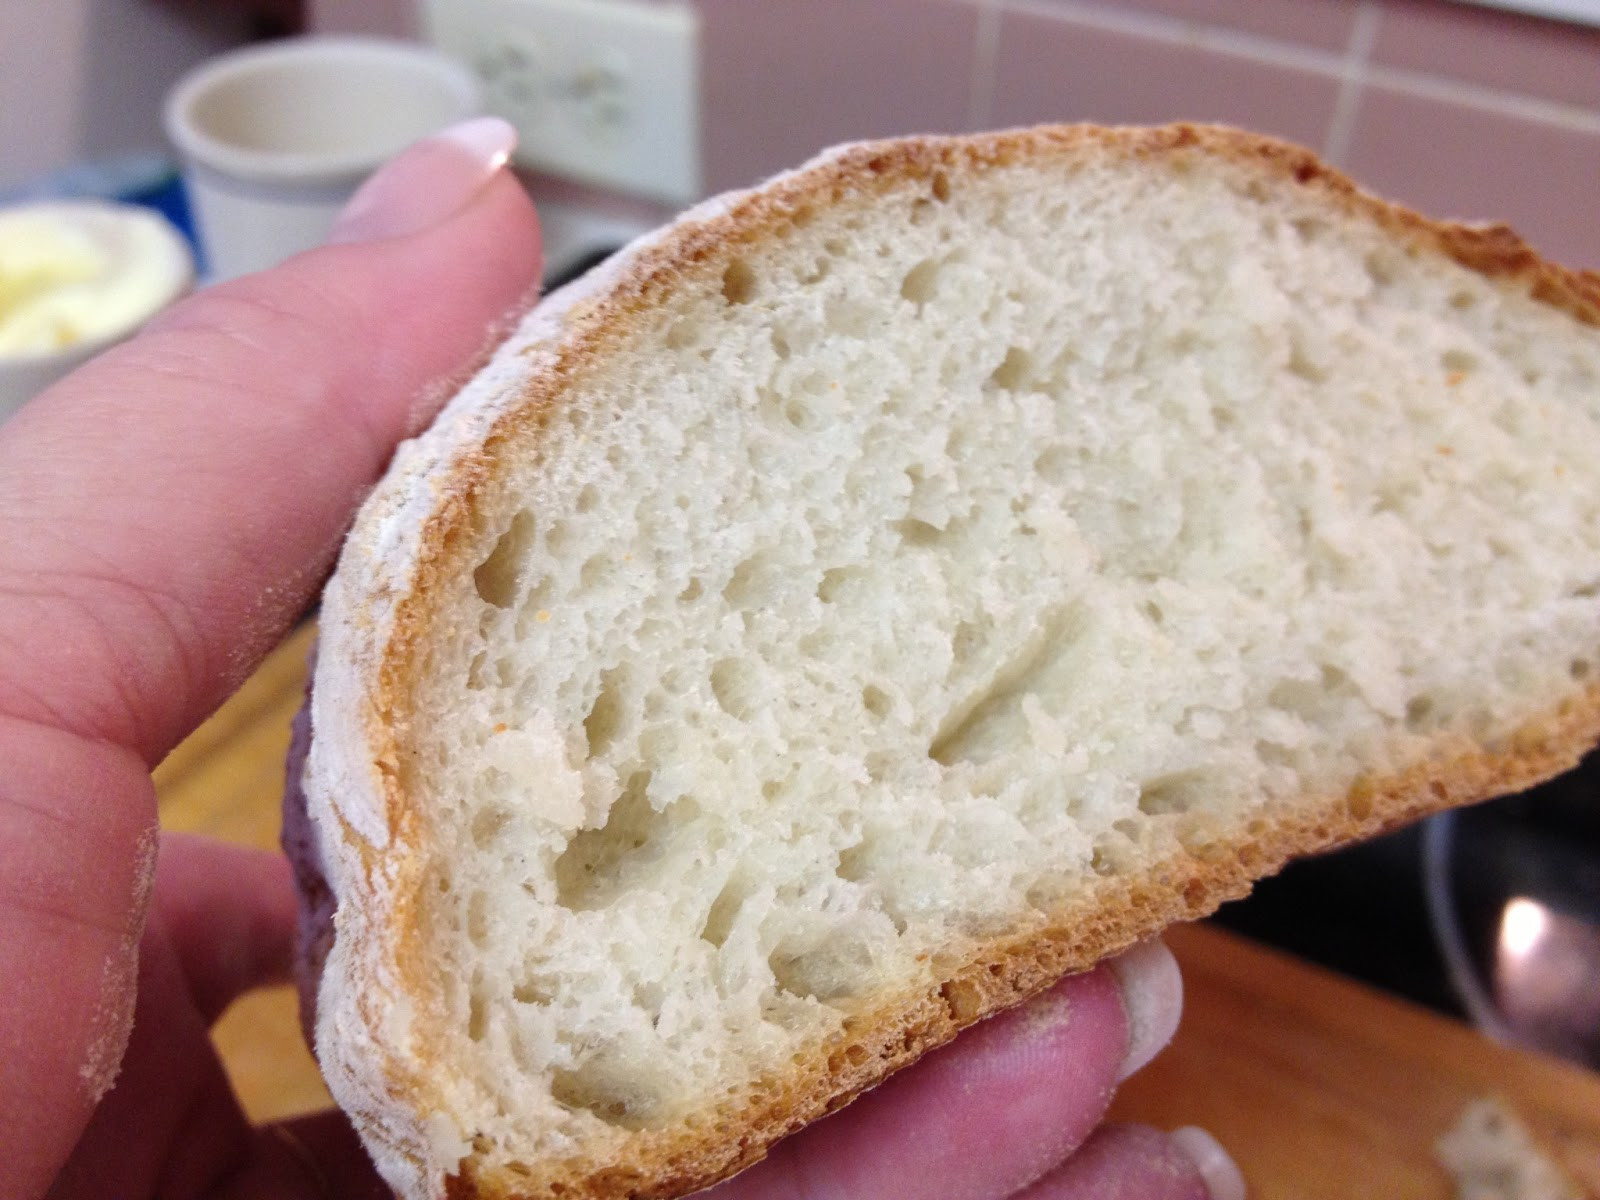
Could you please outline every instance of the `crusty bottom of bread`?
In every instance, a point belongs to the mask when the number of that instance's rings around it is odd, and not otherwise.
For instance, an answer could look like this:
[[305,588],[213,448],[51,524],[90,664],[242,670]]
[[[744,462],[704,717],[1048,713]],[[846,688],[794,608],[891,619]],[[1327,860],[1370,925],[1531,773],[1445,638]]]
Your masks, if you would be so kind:
[[[718,1135],[687,1143],[678,1137],[642,1138],[627,1164],[601,1167],[583,1159],[540,1163],[537,1183],[523,1171],[470,1160],[448,1182],[448,1195],[459,1200],[568,1195],[620,1200],[675,1197],[707,1186],[761,1161],[772,1144],[850,1101],[970,1026],[1178,922],[1205,917],[1293,858],[1380,834],[1443,809],[1518,791],[1571,769],[1600,736],[1599,686],[1546,721],[1522,730],[1502,754],[1474,749],[1385,778],[1364,780],[1348,794],[1262,829],[1255,839],[1223,848],[1207,863],[1186,855],[1154,869],[1142,880],[1116,880],[1080,911],[1059,913],[1053,922],[957,953],[939,986],[887,998],[853,1015],[833,1043],[816,1047],[748,1107],[701,1114],[695,1124]],[[305,796],[299,784],[310,728],[302,712],[290,751],[284,837],[304,903],[297,976],[308,1043],[312,1045],[322,963],[332,942],[334,907],[305,818]]]
[[537,1191],[524,1173],[469,1161],[448,1187],[452,1199],[569,1195],[619,1200],[677,1197],[708,1186],[759,1162],[773,1143],[834,1111],[979,1021],[1007,1009],[1178,922],[1207,917],[1225,902],[1248,894],[1254,881],[1276,872],[1291,859],[1378,835],[1447,808],[1521,791],[1572,768],[1600,737],[1599,686],[1546,721],[1523,729],[1501,754],[1472,749],[1388,777],[1363,780],[1349,794],[1277,821],[1247,842],[1219,847],[1210,862],[1183,855],[1155,868],[1140,880],[1116,879],[1079,910],[1062,912],[1050,923],[952,954],[955,961],[941,985],[883,999],[850,1017],[833,1043],[816,1047],[748,1107],[702,1114],[694,1124],[718,1135],[686,1145],[680,1137],[640,1137],[628,1163],[596,1169],[586,1160],[540,1163]]

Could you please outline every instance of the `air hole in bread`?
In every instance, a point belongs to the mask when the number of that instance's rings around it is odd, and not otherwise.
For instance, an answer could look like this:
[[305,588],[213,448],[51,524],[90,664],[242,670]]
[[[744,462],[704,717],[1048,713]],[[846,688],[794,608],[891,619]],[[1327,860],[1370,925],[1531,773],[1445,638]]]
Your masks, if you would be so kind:
[[1363,266],[1371,282],[1379,287],[1385,287],[1394,283],[1398,275],[1400,267],[1400,259],[1390,250],[1376,250],[1368,253],[1363,260]]
[[512,996],[514,1001],[520,1004],[542,1006],[551,1004],[556,995],[556,989],[547,981],[539,979],[527,979],[513,986]]
[[579,577],[580,585],[588,589],[597,589],[610,581],[614,575],[614,562],[608,554],[595,554],[586,559],[581,566]]
[[873,843],[864,838],[863,840],[841,851],[837,858],[836,873],[840,879],[851,882],[858,882],[868,878],[872,869],[873,855]]
[[475,847],[482,849],[489,847],[502,833],[510,821],[510,814],[504,809],[496,807],[487,807],[474,814],[470,828],[472,841]]
[[722,278],[722,293],[727,302],[732,305],[744,305],[754,299],[757,291],[757,276],[755,270],[748,261],[742,258],[734,258],[725,269]]
[[888,694],[875,685],[868,684],[862,691],[862,705],[870,715],[879,720],[886,718],[892,712],[893,704]]
[[658,722],[671,719],[674,698],[670,692],[660,686],[646,691],[641,707],[643,717],[646,722]]
[[959,1025],[966,1025],[974,1021],[982,1010],[982,992],[971,979],[959,978],[950,981],[941,986],[940,995],[951,1019]]
[[828,297],[824,305],[824,325],[828,332],[835,335],[864,338],[871,337],[880,323],[880,314],[877,308],[867,299],[849,294],[836,294]]
[[797,274],[798,281],[804,286],[814,286],[827,278],[832,269],[833,260],[826,256],[819,256],[812,260],[810,266]]
[[1318,384],[1325,382],[1329,376],[1329,371],[1324,365],[1314,360],[1307,345],[1302,331],[1296,329],[1296,334],[1292,337],[1290,356],[1287,365],[1289,372],[1309,383]]
[[631,681],[630,674],[624,664],[601,672],[599,690],[583,722],[588,754],[591,759],[599,759],[609,750],[622,730],[627,717],[627,697]]
[[1577,658],[1569,663],[1568,670],[1569,676],[1574,680],[1581,681],[1588,678],[1592,669],[1591,663],[1587,659]]
[[980,763],[990,759],[1009,738],[1028,736],[1030,699],[1037,705],[1036,691],[1041,687],[1064,693],[1068,684],[1062,665],[1069,662],[1083,629],[1083,612],[1078,605],[1069,603],[1042,614],[1031,635],[1018,640],[1013,657],[998,666],[983,684],[958,700],[939,724],[929,746],[928,757],[946,767],[965,761]]
[[[1090,868],[1097,876],[1106,877],[1118,875],[1135,859],[1131,849],[1123,840],[1103,836],[1094,843],[1090,861]],[[1034,907],[1044,910],[1051,908],[1057,899],[1053,891],[1036,885],[1028,891],[1027,898]]]
[[934,198],[941,202],[947,202],[952,196],[952,187],[949,174],[942,170],[936,170],[930,178],[930,191]]
[[1057,445],[1046,449],[1035,458],[1033,466],[1035,472],[1043,482],[1057,487],[1066,481],[1078,458],[1065,447]]
[[748,887],[743,879],[735,878],[728,881],[719,892],[709,909],[699,935],[701,939],[719,948],[724,945],[748,896]]
[[939,544],[943,538],[943,531],[929,522],[915,518],[909,517],[893,522],[893,527],[903,544],[911,547],[930,548]]
[[1273,196],[1273,191],[1261,180],[1257,178],[1251,178],[1238,185],[1238,192],[1246,198],[1257,203],[1267,202]]
[[830,630],[824,626],[813,630],[802,636],[795,646],[802,656],[814,660],[828,658],[838,640]]
[[490,923],[487,897],[481,890],[472,894],[468,902],[465,932],[474,946],[482,947],[488,939]]
[[1269,705],[1314,724],[1336,711],[1339,705],[1357,692],[1348,676],[1336,666],[1323,664],[1315,681],[1293,679],[1281,681],[1270,690],[1267,699]]
[[1432,697],[1424,694],[1410,698],[1405,709],[1405,722],[1407,729],[1413,732],[1425,732],[1437,726],[1436,706]]
[[1137,802],[1139,811],[1148,816],[1160,816],[1187,812],[1206,795],[1217,792],[1217,781],[1210,773],[1199,771],[1178,771],[1149,780],[1140,785]]
[[544,534],[543,547],[547,554],[555,556],[561,555],[572,545],[577,532],[575,523],[567,519],[563,518],[553,521]]
[[818,938],[807,937],[781,942],[769,957],[769,964],[778,988],[795,996],[829,1002],[847,997],[859,990],[871,975],[873,964],[873,953],[864,938],[845,933],[835,933]]
[[864,568],[848,567],[832,567],[823,571],[816,593],[818,599],[825,603],[833,603],[839,599],[851,580],[862,576]]
[[904,276],[900,290],[902,297],[920,307],[932,300],[938,289],[939,276],[943,268],[943,263],[940,259],[929,258],[918,263]]
[[1301,241],[1309,245],[1317,241],[1329,230],[1326,221],[1313,217],[1299,217],[1291,220],[1290,224]]
[[1440,357],[1441,365],[1447,374],[1455,374],[1466,375],[1476,370],[1479,365],[1479,360],[1475,355],[1468,351],[1457,348],[1453,348],[1443,352]]
[[960,621],[951,637],[951,652],[953,665],[959,666],[971,659],[983,642],[983,635],[978,625],[968,621]]
[[645,1053],[630,1053],[620,1048],[608,1048],[591,1054],[578,1068],[554,1071],[550,1091],[558,1102],[572,1109],[587,1111],[606,1124],[630,1130],[641,1130],[660,1122],[668,1115],[662,1098],[671,1092],[670,1081],[652,1077],[660,1070]]
[[653,1025],[659,1020],[660,1012],[665,995],[664,989],[658,981],[635,983],[632,992],[633,1006],[648,1015]]
[[994,387],[1010,391],[1024,390],[1031,381],[1034,369],[1034,362],[1032,356],[1020,346],[1010,346],[1002,360],[989,375],[989,381]]
[[759,671],[746,659],[729,657],[720,660],[713,665],[710,675],[710,687],[719,707],[730,716],[740,721],[748,721],[759,709],[761,682]]
[[511,607],[516,600],[519,574],[534,535],[535,526],[533,515],[525,509],[514,516],[508,529],[502,534],[489,554],[474,571],[474,585],[479,596],[488,604],[503,609]]
[[823,422],[820,409],[801,396],[790,397],[781,410],[785,420],[796,429],[803,431],[810,431],[820,427]]
[[556,861],[554,869],[558,903],[571,911],[589,911],[605,907],[629,887],[646,883],[650,866],[659,860],[671,835],[684,826],[696,809],[690,798],[681,797],[659,811],[652,807],[648,792],[652,772],[638,769],[629,775],[618,798],[614,801],[602,828],[581,831],[572,837]]
[[701,322],[682,319],[673,323],[668,330],[665,339],[667,350],[682,351],[692,348],[697,344],[702,327]]
[[739,561],[723,590],[723,597],[732,609],[742,611],[749,611],[761,608],[775,600],[781,588],[786,571],[783,564],[771,553],[759,551]]

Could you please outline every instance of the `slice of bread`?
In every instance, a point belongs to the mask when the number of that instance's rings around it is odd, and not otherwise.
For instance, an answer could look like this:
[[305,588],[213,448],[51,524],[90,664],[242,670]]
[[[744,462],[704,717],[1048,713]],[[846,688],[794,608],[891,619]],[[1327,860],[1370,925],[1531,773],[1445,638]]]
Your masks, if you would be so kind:
[[394,466],[360,515],[326,598],[303,783],[310,825],[290,825],[311,904],[316,1049],[333,1091],[404,1196],[658,1197],[704,1186],[987,1014],[1234,895],[1288,859],[1564,770],[1600,731],[1600,278],[1544,264],[1508,230],[1433,223],[1364,195],[1302,150],[1230,130],[1064,128],[847,146],[759,189],[706,204],[541,305]]

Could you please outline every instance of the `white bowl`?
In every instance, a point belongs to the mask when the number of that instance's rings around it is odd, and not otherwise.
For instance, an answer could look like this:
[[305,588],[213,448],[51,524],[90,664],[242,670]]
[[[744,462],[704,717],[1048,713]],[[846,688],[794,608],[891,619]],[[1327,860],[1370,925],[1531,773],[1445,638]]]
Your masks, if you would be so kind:
[[[0,208],[0,422],[37,394],[114,343],[121,342],[190,287],[194,277],[193,258],[183,237],[160,215],[138,206],[100,201],[59,201]],[[96,265],[93,269],[28,290],[36,302],[27,304],[6,298],[7,276],[15,284],[24,269],[18,258],[25,253],[31,258],[58,238],[63,247],[73,247]],[[19,335],[24,328],[38,329],[42,309],[38,299],[47,293],[51,324],[61,332],[48,344]]]

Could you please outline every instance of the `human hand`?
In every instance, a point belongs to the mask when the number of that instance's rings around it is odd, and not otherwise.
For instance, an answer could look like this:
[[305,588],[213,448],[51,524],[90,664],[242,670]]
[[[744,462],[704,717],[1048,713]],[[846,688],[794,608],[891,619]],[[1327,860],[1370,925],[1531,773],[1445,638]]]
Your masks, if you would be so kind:
[[[49,392],[0,429],[0,902],[0,1197],[354,1197],[385,1194],[344,1119],[329,1113],[271,1130],[249,1127],[206,1035],[210,1023],[238,993],[286,974],[295,906],[287,866],[278,856],[158,834],[150,769],[240,683],[312,599],[354,510],[400,439],[420,429],[538,279],[538,230],[524,193],[499,167],[511,145],[508,126],[479,120],[422,144],[393,162],[351,203],[332,246],[196,296]],[[782,1144],[768,1161],[711,1193],[721,1200],[809,1197],[1062,1200],[1081,1195],[1179,1199],[1243,1195],[1234,1170],[1200,1135],[1097,1127],[1118,1079],[1166,1042],[1181,1006],[1175,965],[1160,947],[1146,947],[975,1029],[835,1117]]]

